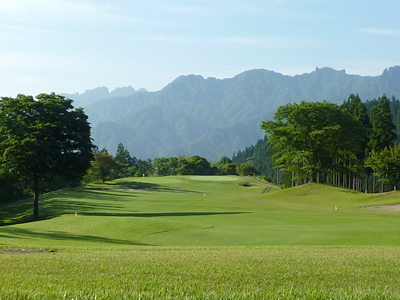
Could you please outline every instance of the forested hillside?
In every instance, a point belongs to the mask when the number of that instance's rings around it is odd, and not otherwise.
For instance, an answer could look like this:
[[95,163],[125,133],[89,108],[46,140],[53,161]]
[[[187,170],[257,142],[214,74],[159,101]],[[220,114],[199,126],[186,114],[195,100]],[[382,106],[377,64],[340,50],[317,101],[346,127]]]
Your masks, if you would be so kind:
[[244,72],[232,78],[222,80],[191,75],[179,77],[160,91],[143,93],[136,92],[127,97],[109,97],[95,101],[84,108],[93,127],[93,136],[99,148],[107,148],[110,153],[115,153],[117,145],[121,142],[136,157],[144,159],[164,156],[199,155],[215,161],[224,155],[231,156],[235,152],[257,142],[264,134],[260,127],[261,121],[270,120],[278,107],[288,103],[298,103],[303,100],[310,101],[320,101],[325,100],[340,104],[352,93],[358,94],[364,102],[380,97],[385,93],[390,97],[400,95],[400,67],[396,66],[384,71],[382,75],[374,77],[353,75],[327,68],[317,69],[313,72],[295,76],[287,76],[267,70],[255,70]]

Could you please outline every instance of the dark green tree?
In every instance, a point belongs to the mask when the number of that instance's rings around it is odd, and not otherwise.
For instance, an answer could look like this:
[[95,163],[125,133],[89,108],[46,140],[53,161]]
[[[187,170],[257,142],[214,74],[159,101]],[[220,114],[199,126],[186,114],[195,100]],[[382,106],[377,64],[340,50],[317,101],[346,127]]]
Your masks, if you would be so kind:
[[107,153],[107,152],[102,151],[95,154],[92,163],[91,169],[89,170],[88,174],[91,179],[91,181],[100,179],[104,184],[106,180],[110,180],[113,179],[111,175],[112,175],[113,171],[117,168],[117,163],[113,155]]
[[192,170],[192,174],[195,175],[211,175],[215,174],[215,172],[206,158],[198,156],[193,156],[188,159],[188,162]]
[[[13,200],[19,196],[23,195],[23,187],[21,186],[17,176],[13,174],[12,174],[5,168],[0,168],[0,203],[9,201]],[[0,165],[2,165],[1,162]]]
[[39,195],[52,180],[62,178],[70,183],[79,181],[89,167],[93,156],[92,152],[93,148],[90,132],[90,126],[84,112],[81,108],[73,109],[72,100],[67,99],[54,94],[40,94],[35,99],[31,96],[19,95],[15,98],[4,97],[0,99],[0,146],[1,168],[17,176],[22,180],[29,180],[34,197],[33,216],[37,220],[39,216]]
[[274,168],[271,157],[268,152],[269,147],[269,143],[267,137],[263,137],[265,138],[258,140],[256,144],[246,148],[242,151],[240,150],[232,156],[232,161],[237,164],[244,163],[251,161],[254,166],[256,170],[256,173],[264,176],[269,178],[273,178],[275,173]]
[[162,176],[166,176],[171,174],[170,158],[166,157],[158,157],[160,158],[155,158],[153,161],[153,167],[155,171],[156,175]]
[[237,167],[237,174],[241,176],[251,176],[256,173],[256,170],[252,163],[244,163],[242,164],[238,164]]
[[371,125],[371,130],[369,142],[368,144],[371,149],[379,152],[385,148],[393,145],[396,138],[395,130],[395,126],[393,123],[390,110],[390,103],[385,94],[382,97],[378,99],[378,104],[371,109],[370,117]]
[[149,158],[146,160],[139,159],[137,162],[135,176],[139,177],[151,175],[153,172],[153,164],[151,159]]
[[137,161],[136,157],[131,157],[131,156],[128,150],[124,147],[122,143],[121,142],[118,146],[115,158],[117,165],[115,169],[116,173],[116,177],[120,178],[125,177],[134,176],[134,175],[136,171]]
[[346,108],[350,113],[352,115],[361,122],[364,127],[365,128],[369,130],[371,127],[371,123],[368,115],[368,111],[366,106],[361,100],[358,94],[354,95],[355,94],[350,94],[349,99],[345,100],[342,106]]
[[134,167],[137,160],[135,157],[131,157],[131,156],[128,150],[126,149],[125,148],[121,142],[118,146],[115,158],[117,162],[131,167]]
[[214,175],[218,172],[217,168],[213,168],[207,160],[206,158],[198,156],[194,156],[190,157],[179,157],[178,160],[178,166],[175,170],[176,174],[181,175]]
[[226,156],[222,156],[220,160],[218,161],[216,165],[219,166],[225,164],[233,163],[232,162],[232,160]]
[[218,175],[237,175],[237,172],[238,164],[232,163],[226,163],[218,165]]

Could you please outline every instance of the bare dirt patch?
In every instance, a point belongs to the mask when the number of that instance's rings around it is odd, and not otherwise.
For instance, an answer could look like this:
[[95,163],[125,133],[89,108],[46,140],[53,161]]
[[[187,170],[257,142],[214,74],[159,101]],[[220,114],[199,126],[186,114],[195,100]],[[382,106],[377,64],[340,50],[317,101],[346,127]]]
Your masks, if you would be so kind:
[[4,253],[21,254],[25,254],[42,253],[49,253],[49,251],[34,250],[24,249],[4,249],[0,251]]
[[365,208],[369,209],[377,210],[392,211],[400,211],[400,204],[395,204],[397,205],[385,205],[373,206],[369,206]]

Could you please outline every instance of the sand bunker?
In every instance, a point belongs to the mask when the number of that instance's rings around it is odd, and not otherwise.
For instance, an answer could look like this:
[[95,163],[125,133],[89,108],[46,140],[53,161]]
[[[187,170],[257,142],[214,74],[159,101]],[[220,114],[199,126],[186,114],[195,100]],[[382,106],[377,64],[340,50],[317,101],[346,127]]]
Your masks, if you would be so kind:
[[365,208],[377,210],[392,211],[400,211],[400,204],[395,204],[397,205],[385,205],[373,206],[369,206]]
[[123,192],[127,192],[142,191],[151,191],[151,188],[132,188],[128,189],[114,189],[111,191]]
[[228,176],[206,176],[202,175],[204,176],[191,176],[190,178],[191,180],[206,181],[235,181],[239,179],[238,177]]

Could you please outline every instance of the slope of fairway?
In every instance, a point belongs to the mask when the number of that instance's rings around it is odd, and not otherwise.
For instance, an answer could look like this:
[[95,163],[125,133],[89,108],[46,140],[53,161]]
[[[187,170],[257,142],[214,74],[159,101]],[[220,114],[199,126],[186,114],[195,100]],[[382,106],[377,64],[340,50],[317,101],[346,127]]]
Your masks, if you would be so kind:
[[[81,247],[88,248],[147,246],[240,246],[310,245],[369,246],[400,246],[400,212],[393,212],[369,210],[364,206],[400,203],[400,194],[396,192],[381,194],[364,194],[338,188],[315,184],[311,184],[284,190],[276,188],[269,189],[266,183],[256,181],[251,178],[227,177],[170,177],[128,178],[108,183],[58,191],[46,195],[41,199],[40,214],[47,217],[40,221],[0,227],[0,248],[64,248]],[[15,206],[25,207],[24,201],[3,206],[1,216],[5,224],[7,217],[12,219],[6,212],[16,210]]]

